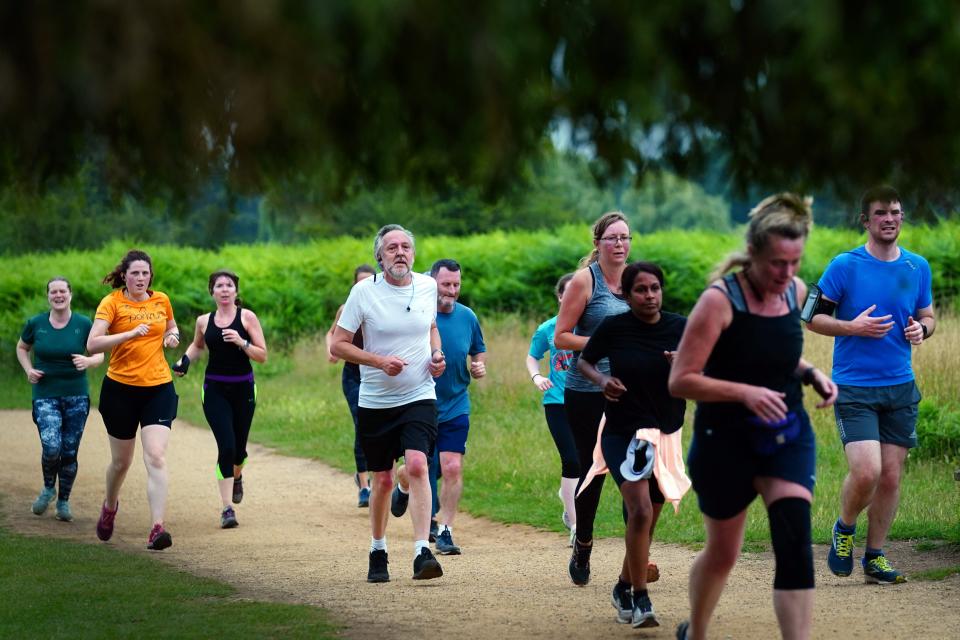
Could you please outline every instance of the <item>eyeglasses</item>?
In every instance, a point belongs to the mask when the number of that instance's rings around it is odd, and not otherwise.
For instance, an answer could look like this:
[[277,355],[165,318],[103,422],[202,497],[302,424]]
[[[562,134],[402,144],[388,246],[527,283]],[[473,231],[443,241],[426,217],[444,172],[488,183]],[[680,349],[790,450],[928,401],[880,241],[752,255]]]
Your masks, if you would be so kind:
[[600,240],[607,243],[612,245],[616,245],[617,243],[626,244],[632,242],[633,236],[631,235],[621,235],[617,236],[605,236],[600,238]]

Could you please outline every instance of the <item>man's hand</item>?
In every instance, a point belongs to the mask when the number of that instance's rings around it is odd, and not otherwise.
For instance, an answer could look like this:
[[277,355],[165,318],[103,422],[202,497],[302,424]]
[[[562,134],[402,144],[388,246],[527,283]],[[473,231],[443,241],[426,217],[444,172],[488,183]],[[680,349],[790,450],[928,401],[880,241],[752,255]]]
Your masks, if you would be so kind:
[[869,307],[862,312],[855,318],[849,322],[851,330],[851,334],[856,336],[876,338],[883,338],[893,327],[895,323],[891,319],[893,316],[889,314],[884,316],[872,317],[870,315],[876,308],[875,304]]
[[470,364],[470,374],[474,379],[478,379],[484,377],[486,373],[485,367],[485,363],[481,361],[472,361]]
[[904,334],[907,341],[914,345],[920,345],[924,339],[924,332],[922,324],[911,316],[908,318],[908,322],[904,330]]
[[429,369],[431,376],[435,378],[441,376],[445,370],[445,357],[442,351],[438,349],[434,350],[429,363]]
[[403,360],[394,356],[384,356],[381,361],[378,367],[389,376],[395,376],[401,373],[407,363]]

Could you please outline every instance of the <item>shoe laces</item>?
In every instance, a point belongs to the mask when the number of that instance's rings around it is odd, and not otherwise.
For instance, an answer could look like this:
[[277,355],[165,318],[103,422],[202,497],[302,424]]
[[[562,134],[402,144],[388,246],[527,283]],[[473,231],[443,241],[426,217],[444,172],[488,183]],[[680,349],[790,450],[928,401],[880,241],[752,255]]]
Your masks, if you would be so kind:
[[577,566],[582,568],[588,564],[590,559],[592,549],[592,545],[582,545],[579,541],[575,541],[574,546],[574,559]]
[[875,570],[887,573],[895,573],[895,571],[885,556],[881,555],[869,561],[869,565]]
[[118,509],[112,510],[112,511],[108,509],[104,506],[101,513],[101,519],[102,523],[106,526],[110,526],[113,522],[116,515],[117,515]]
[[845,534],[838,532],[835,535],[836,540],[835,541],[836,555],[839,557],[848,557],[851,555],[853,546],[854,538],[854,534]]
[[148,540],[152,543],[160,534],[164,532],[163,526],[159,524],[155,524],[152,529]]

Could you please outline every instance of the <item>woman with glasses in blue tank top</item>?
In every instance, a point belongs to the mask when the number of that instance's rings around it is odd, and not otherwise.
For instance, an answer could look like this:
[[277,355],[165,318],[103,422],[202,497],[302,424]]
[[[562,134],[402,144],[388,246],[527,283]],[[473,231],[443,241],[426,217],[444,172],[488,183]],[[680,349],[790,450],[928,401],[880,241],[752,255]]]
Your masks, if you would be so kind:
[[222,502],[220,528],[232,528],[238,525],[234,505],[243,499],[242,469],[247,457],[246,446],[256,405],[256,389],[251,360],[261,363],[267,362],[267,350],[260,322],[252,311],[242,308],[238,293],[239,277],[231,271],[223,269],[210,274],[207,288],[217,306],[215,311],[197,318],[194,338],[183,356],[172,368],[179,377],[185,375],[192,360],[196,359],[205,348],[210,350],[201,397],[205,416],[215,437],[218,449],[217,472],[218,487]]
[[[605,400],[601,389],[577,370],[577,360],[593,332],[606,317],[627,312],[629,307],[621,293],[621,277],[628,258],[632,238],[625,215],[620,212],[609,212],[600,217],[593,226],[593,250],[581,263],[581,267],[567,286],[556,321],[554,341],[556,348],[574,351],[567,375],[564,396],[564,406],[579,458],[580,476],[575,502],[576,514],[576,533],[568,569],[573,582],[581,587],[589,581],[594,521],[605,476],[601,475],[592,479],[586,488],[582,487],[585,475],[592,465],[599,424],[603,414]],[[605,358],[594,364],[601,373],[609,374],[609,361]]]
[[783,638],[809,638],[812,624],[814,577],[811,542],[811,506],[816,460],[814,433],[802,402],[801,383],[811,385],[822,399],[817,408],[829,407],[836,399],[837,387],[829,378],[802,358],[803,337],[799,309],[806,295],[806,285],[796,276],[812,220],[809,202],[795,195],[786,193],[765,198],[751,211],[746,236],[746,252],[732,255],[717,271],[713,284],[702,294],[689,317],[668,382],[671,395],[698,401],[687,466],[705,523],[706,540],[691,569],[689,583],[690,619],[679,626],[676,637],[682,640],[706,638],[708,624],[742,546],[748,506],[759,494],[767,510],[775,559],[774,606]]

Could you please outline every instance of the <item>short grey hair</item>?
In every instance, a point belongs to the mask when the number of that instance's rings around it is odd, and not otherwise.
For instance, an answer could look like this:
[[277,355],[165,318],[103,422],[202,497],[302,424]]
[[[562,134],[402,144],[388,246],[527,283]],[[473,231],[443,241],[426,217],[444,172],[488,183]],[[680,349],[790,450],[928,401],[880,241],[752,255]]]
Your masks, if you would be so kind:
[[376,263],[382,267],[380,256],[385,235],[393,231],[402,231],[409,239],[414,250],[415,250],[415,239],[413,233],[398,224],[387,224],[380,228],[375,237],[373,249],[373,256]]

